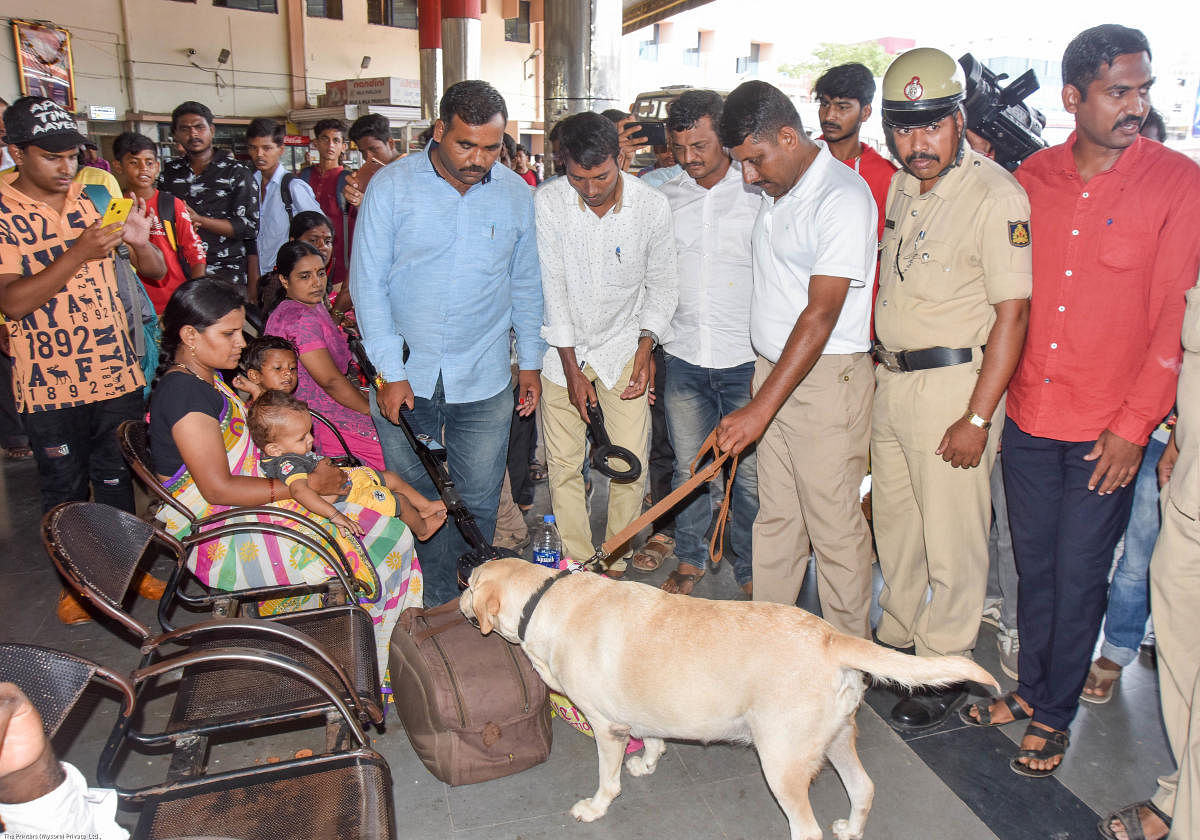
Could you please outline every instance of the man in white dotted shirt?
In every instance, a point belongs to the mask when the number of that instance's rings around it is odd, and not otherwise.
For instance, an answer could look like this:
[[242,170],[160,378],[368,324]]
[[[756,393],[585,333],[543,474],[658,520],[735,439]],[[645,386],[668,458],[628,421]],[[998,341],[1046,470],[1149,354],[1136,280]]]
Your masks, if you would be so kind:
[[[571,116],[560,124],[559,139],[567,176],[544,184],[535,195],[535,213],[545,306],[542,336],[550,345],[543,364],[543,424],[552,504],[566,555],[583,561],[594,553],[583,477],[587,404],[600,402],[611,443],[629,449],[645,462],[650,428],[647,394],[651,353],[656,344],[669,338],[670,324],[678,299],[678,280],[670,208],[665,196],[620,171],[617,161],[620,150],[615,126],[602,115],[589,112]],[[632,482],[610,482],[606,536],[619,532],[639,514],[645,489],[645,472]],[[627,567],[622,557],[609,570],[617,576]]]
[[720,448],[738,452],[758,440],[759,511],[754,524],[753,599],[794,605],[801,588],[811,550],[816,553],[819,596],[823,617],[841,632],[869,638],[872,552],[870,532],[859,505],[858,487],[867,471],[873,380],[869,348],[869,320],[876,247],[876,209],[867,183],[831,155],[824,143],[809,140],[793,105],[779,89],[755,80],[739,86],[727,97],[721,120],[721,140],[741,166],[743,179],[765,193],[752,234],[753,282],[750,327],[757,358],[751,403],[723,418],[716,439]]

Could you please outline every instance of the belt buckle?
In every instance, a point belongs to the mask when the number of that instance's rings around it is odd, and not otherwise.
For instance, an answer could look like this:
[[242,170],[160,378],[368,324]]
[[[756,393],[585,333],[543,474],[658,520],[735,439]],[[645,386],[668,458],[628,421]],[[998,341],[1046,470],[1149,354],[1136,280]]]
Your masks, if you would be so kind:
[[876,359],[888,370],[895,373],[904,372],[899,363],[897,353],[886,349],[881,346],[876,346]]

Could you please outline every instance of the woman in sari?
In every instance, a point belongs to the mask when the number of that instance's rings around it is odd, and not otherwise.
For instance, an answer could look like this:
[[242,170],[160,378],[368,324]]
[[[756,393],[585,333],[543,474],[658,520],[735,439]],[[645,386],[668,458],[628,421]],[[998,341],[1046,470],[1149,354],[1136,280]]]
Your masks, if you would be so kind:
[[[165,308],[162,361],[150,401],[150,444],[154,467],[164,487],[198,518],[237,506],[274,505],[303,513],[282,481],[261,477],[258,451],[249,438],[244,404],[217,372],[235,367],[245,342],[242,333],[244,310],[240,292],[228,282],[201,278],[180,285]],[[422,578],[411,533],[402,521],[350,503],[342,511],[362,525],[361,549],[358,540],[343,537],[325,519],[309,516],[338,542],[358,577],[369,577],[365,563],[374,566],[382,585],[378,601],[362,604],[373,619],[381,675],[385,673],[391,632],[402,610],[422,604]],[[320,557],[303,546],[265,534],[239,534],[202,543],[188,560],[190,570],[207,586],[228,590],[267,585],[322,582],[332,574]],[[309,484],[319,493],[336,494],[345,480],[340,470],[325,461],[311,474]],[[178,535],[188,530],[189,522],[166,506],[157,514],[168,532]],[[271,609],[281,613],[302,607],[306,598],[273,602]]]

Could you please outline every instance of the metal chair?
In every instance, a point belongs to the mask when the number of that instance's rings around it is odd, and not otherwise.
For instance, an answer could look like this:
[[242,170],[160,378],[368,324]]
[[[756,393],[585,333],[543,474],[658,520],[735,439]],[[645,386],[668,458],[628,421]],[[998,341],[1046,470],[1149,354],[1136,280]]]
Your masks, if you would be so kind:
[[[121,712],[101,756],[97,774],[101,786],[115,787],[122,804],[141,809],[132,835],[135,840],[161,840],[201,834],[233,838],[288,837],[297,840],[395,840],[391,774],[385,759],[370,748],[364,733],[335,691],[295,660],[278,654],[244,648],[217,648],[189,653],[139,668],[127,677],[72,654],[30,645],[0,643],[0,676],[17,684],[40,712],[48,737],[54,735],[93,681],[116,688],[122,699]],[[165,782],[142,788],[126,789],[114,785],[116,765],[128,743],[127,736],[144,684],[173,670],[238,662],[286,673],[325,694],[347,725],[357,746],[340,754],[323,754],[211,774],[174,760]]]
[[[337,599],[345,592],[374,603],[381,596],[382,588],[377,574],[371,563],[363,564],[370,577],[369,587],[356,577],[350,564],[339,546],[319,525],[300,513],[276,507],[238,507],[199,518],[164,489],[153,469],[148,444],[148,425],[142,421],[125,421],[118,427],[117,434],[122,453],[137,477],[160,502],[171,507],[190,523],[189,532],[179,541],[188,554],[201,543],[240,533],[267,533],[277,538],[297,543],[316,553],[335,573],[340,592],[331,591],[330,582],[315,584],[291,584],[240,590],[236,594],[206,587],[196,581],[202,592],[188,592],[181,583],[177,598],[192,608],[213,609],[216,614],[236,614],[243,604],[299,595],[331,593]],[[294,528],[260,520],[263,516],[288,521]],[[160,621],[165,630],[170,626],[160,612]]]
[[[245,646],[293,658],[339,692],[339,703],[354,710],[359,721],[382,724],[383,716],[378,662],[371,616],[358,605],[342,605],[279,615],[268,618],[216,618],[156,635],[124,607],[138,563],[152,545],[162,546],[176,563],[159,606],[160,619],[175,597],[185,554],[183,545],[158,528],[126,512],[99,503],[75,502],[61,504],[43,516],[42,541],[57,568],[75,592],[136,637],[143,656],[141,668],[151,668],[175,645],[189,645],[194,651],[227,646]],[[328,747],[333,750],[345,735],[330,723],[336,710],[320,691],[288,677],[243,666],[184,668],[169,719],[162,733],[130,732],[133,739],[152,747],[189,739],[203,739],[239,728],[325,717]]]

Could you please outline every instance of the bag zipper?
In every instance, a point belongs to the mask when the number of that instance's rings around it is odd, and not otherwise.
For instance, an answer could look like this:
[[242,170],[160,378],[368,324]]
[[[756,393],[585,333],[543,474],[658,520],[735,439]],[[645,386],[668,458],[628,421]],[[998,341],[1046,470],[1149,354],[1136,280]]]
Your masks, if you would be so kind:
[[[436,636],[430,636],[430,640],[444,663],[449,680],[454,694],[455,702],[458,711],[459,723],[460,727],[466,728],[465,711],[462,699],[462,694],[450,662],[443,649],[439,643]],[[422,619],[428,628],[429,623],[422,615]]]
[[529,701],[528,688],[513,649],[511,645],[506,643],[506,648],[514,667],[517,677],[517,681],[520,686],[523,699],[523,709],[524,713],[528,713],[529,709]]

